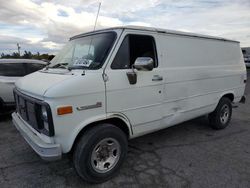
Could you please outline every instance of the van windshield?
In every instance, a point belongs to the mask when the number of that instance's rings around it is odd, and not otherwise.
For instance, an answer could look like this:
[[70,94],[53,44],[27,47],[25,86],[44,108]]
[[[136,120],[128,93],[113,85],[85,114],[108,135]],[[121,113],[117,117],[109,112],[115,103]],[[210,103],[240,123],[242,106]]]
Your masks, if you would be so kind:
[[49,68],[56,68],[79,69],[97,69],[101,68],[112,47],[116,37],[116,33],[114,32],[105,32],[107,33],[103,33],[95,34],[74,39],[68,42],[62,49],[52,60],[50,66],[49,64]]

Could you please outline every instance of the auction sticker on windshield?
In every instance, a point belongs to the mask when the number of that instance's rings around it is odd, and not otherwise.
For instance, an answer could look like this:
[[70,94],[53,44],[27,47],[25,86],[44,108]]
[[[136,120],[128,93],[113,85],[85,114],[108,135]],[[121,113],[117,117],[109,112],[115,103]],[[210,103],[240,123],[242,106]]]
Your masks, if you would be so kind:
[[82,58],[75,60],[74,65],[75,66],[80,66],[89,67],[93,61],[88,59]]

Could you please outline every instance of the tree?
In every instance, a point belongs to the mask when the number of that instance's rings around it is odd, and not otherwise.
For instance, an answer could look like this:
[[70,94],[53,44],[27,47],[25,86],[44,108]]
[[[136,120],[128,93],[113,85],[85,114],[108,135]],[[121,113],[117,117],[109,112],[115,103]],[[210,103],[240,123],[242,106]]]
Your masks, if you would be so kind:
[[28,53],[25,49],[24,53],[23,58],[27,59],[31,59],[32,57],[32,53],[29,51]]
[[12,54],[12,58],[20,58],[20,56],[18,52],[13,52]]
[[13,52],[12,54],[8,54],[2,53],[0,54],[0,58],[18,58],[31,59],[46,60],[51,61],[49,60],[53,59],[54,55],[50,55],[46,53],[47,54],[41,54],[38,52],[35,54],[33,54],[29,51],[27,51],[25,50],[23,55],[21,57],[18,52]]

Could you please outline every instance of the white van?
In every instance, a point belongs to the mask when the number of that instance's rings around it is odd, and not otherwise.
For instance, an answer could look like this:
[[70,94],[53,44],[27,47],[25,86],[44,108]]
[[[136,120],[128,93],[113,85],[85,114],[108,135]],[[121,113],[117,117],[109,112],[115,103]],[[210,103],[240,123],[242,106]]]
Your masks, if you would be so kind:
[[134,138],[148,133],[172,126],[191,119],[208,114],[211,126],[216,129],[222,129],[228,126],[232,112],[232,103],[244,102],[244,93],[246,82],[246,70],[239,42],[221,38],[182,32],[142,27],[117,27],[86,33],[73,37],[51,62],[49,67],[20,79],[16,84],[15,97],[17,104],[17,110],[12,115],[14,124],[34,150],[44,159],[51,160],[61,158],[62,153],[73,153],[73,161],[75,169],[83,179],[90,182],[99,183],[107,180],[113,176],[120,167],[126,155],[128,139]]
[[32,73],[41,69],[45,67],[47,63],[43,61],[30,59],[0,59],[0,113],[4,113],[9,110],[11,109],[13,110],[15,106],[15,103],[13,93],[13,89],[15,86],[15,82],[22,77],[28,74]]

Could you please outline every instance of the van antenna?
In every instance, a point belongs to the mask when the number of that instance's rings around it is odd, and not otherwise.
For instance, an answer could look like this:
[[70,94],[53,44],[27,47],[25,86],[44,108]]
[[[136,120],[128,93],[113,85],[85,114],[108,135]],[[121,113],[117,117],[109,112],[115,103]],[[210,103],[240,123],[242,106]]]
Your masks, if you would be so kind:
[[[97,15],[96,16],[95,22],[94,26],[93,31],[95,31],[98,19],[101,6],[101,2],[99,2]],[[91,39],[88,51],[88,57],[89,55],[91,46],[93,41],[93,37],[91,35]],[[85,71],[83,71],[82,75],[85,75]]]
[[101,6],[101,2],[99,2],[98,11],[96,17],[93,31],[95,31],[98,19]]

